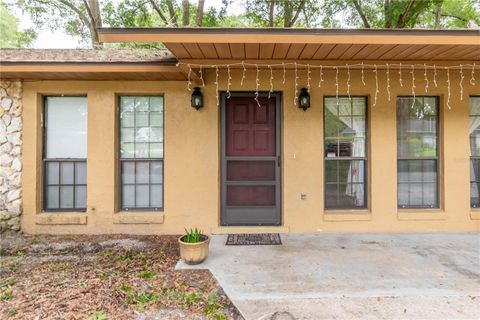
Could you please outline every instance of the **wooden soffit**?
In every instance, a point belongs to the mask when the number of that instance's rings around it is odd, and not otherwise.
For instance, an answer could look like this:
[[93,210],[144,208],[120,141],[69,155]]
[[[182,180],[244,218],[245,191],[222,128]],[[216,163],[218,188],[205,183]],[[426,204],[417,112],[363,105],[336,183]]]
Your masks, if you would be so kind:
[[279,29],[275,28],[259,29],[215,28],[99,28],[99,39],[104,42],[162,42],[180,61],[217,60],[405,60],[480,60],[480,30],[425,30],[405,29],[399,30],[383,29],[379,30],[353,29]]
[[39,63],[29,62],[2,62],[0,69],[0,79],[17,79],[40,80],[159,80],[182,81],[187,80],[187,76],[184,70],[175,65],[162,65],[150,63],[145,64],[141,64],[83,63],[61,63],[43,62]]

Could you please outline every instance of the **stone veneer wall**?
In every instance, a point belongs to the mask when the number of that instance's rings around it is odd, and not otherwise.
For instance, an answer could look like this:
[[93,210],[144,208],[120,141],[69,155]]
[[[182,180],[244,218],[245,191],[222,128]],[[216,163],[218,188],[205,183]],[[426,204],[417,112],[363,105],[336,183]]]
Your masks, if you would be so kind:
[[21,156],[22,136],[22,81],[0,81],[0,232],[4,232],[8,230],[16,231],[20,231],[20,216],[22,212],[22,193],[21,189],[22,177],[22,160]]

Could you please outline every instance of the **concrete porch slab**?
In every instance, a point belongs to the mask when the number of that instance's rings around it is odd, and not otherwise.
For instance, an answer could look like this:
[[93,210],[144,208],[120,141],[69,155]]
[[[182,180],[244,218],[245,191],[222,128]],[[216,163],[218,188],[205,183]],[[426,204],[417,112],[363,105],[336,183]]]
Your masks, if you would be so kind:
[[209,269],[246,319],[336,319],[442,319],[446,318],[465,319],[480,319],[480,234],[430,234],[283,234],[281,246],[225,246],[226,236],[222,235],[213,236],[210,247],[210,256],[202,265],[189,266],[180,261],[176,269]]

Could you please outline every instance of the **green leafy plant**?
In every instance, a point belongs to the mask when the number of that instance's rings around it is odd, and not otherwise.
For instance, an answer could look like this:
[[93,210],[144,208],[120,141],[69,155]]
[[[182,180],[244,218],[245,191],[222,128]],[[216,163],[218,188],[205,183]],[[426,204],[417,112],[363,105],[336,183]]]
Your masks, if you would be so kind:
[[197,243],[201,241],[202,241],[202,232],[196,228],[194,230],[193,228],[189,230],[185,229],[186,233],[182,238],[181,240],[184,242],[189,243]]
[[106,314],[102,311],[94,311],[92,315],[89,319],[90,320],[108,320],[108,318]]

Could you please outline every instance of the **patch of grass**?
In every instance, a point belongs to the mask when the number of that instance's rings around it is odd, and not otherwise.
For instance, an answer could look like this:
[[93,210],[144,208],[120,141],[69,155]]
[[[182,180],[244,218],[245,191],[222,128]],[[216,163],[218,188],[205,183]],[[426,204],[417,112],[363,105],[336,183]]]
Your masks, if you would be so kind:
[[80,280],[79,283],[80,288],[81,287],[85,287],[87,284],[86,280]]
[[50,270],[54,272],[56,272],[60,271],[65,270],[65,266],[66,267],[64,262],[59,262],[57,263],[50,263],[49,266]]
[[140,272],[138,275],[139,278],[146,279],[150,279],[155,277],[157,275],[152,271],[143,271],[145,272]]
[[129,285],[123,283],[118,286],[118,290],[119,290],[126,294],[126,299],[129,304],[133,304],[140,305],[141,309],[143,309],[143,305],[153,302],[154,302],[158,299],[158,295],[155,294],[147,291],[143,291],[139,293],[137,293],[134,289],[134,288]]
[[88,319],[89,320],[107,320],[109,319],[107,315],[102,311],[96,311],[96,309]]
[[16,272],[20,266],[20,264],[17,260],[17,262],[14,262],[10,264],[9,265],[8,267],[11,272]]
[[209,295],[207,299],[207,305],[203,308],[204,313],[208,318],[218,320],[222,320],[226,319],[225,315],[222,312],[223,307],[219,300],[219,298],[216,291],[212,291]]
[[29,239],[29,243],[32,245],[39,244],[41,243],[40,239],[36,236],[35,235],[30,238]]
[[19,311],[15,308],[12,308],[7,311],[7,316],[11,317],[15,316],[18,312]]
[[0,290],[4,290],[9,287],[14,286],[17,282],[17,281],[14,277],[10,277],[0,282]]
[[21,257],[25,257],[26,255],[26,253],[24,249],[20,249],[16,250],[13,254],[14,256]]
[[190,306],[193,304],[198,303],[201,301],[201,297],[195,292],[186,293],[181,291],[180,298],[183,302],[189,306]]
[[13,290],[11,289],[7,289],[9,290],[6,290],[0,293],[0,301],[5,301],[10,300],[13,296]]

